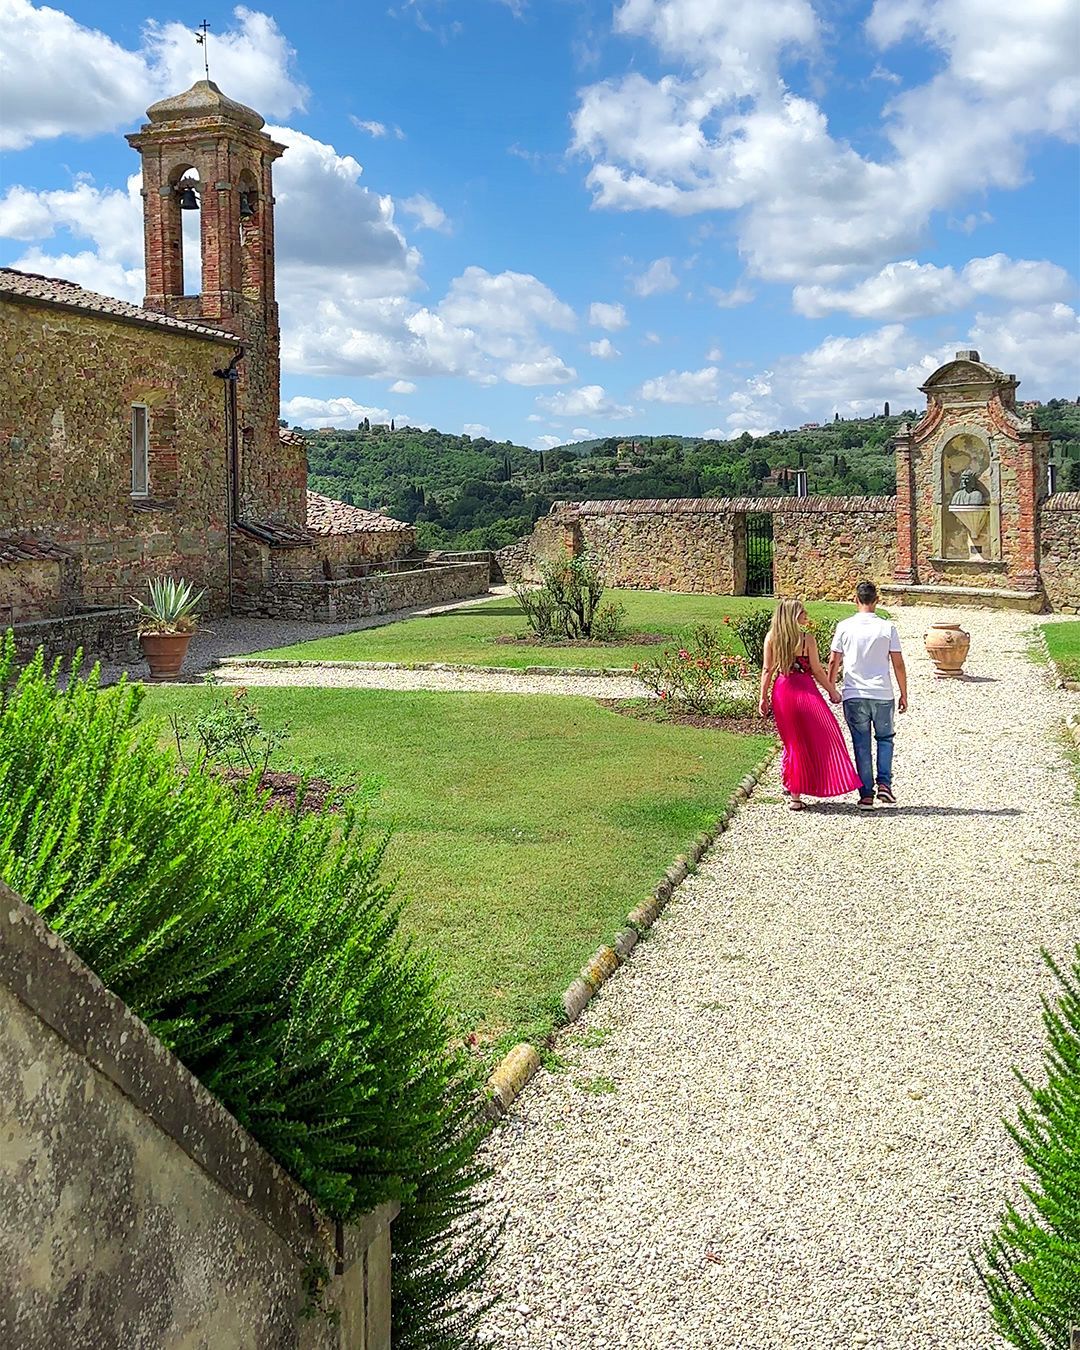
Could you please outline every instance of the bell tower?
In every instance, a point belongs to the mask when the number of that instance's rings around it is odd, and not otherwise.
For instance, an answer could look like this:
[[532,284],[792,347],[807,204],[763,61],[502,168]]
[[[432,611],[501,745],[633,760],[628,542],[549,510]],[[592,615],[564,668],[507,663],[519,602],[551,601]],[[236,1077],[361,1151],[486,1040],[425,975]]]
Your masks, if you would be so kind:
[[[146,285],[145,308],[174,317],[196,320],[234,334],[245,355],[236,363],[235,456],[237,518],[251,523],[276,522],[304,526],[306,472],[282,472],[277,423],[280,385],[280,330],[275,292],[272,164],[286,149],[263,132],[264,120],[257,112],[225,96],[213,82],[204,78],[187,91],[152,105],[139,132],[126,138],[142,160]],[[201,252],[201,293],[185,295],[182,218],[185,211],[198,211]]]

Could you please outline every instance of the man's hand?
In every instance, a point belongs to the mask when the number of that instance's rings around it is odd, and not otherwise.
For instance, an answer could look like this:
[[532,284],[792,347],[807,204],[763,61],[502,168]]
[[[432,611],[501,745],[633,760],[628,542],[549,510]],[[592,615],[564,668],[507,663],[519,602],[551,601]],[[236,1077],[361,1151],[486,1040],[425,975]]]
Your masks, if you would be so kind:
[[898,709],[899,713],[906,713],[908,709],[908,701],[906,693],[900,695],[898,702]]
[[829,697],[831,702],[835,705],[842,703],[842,694],[836,689],[835,684],[829,691]]

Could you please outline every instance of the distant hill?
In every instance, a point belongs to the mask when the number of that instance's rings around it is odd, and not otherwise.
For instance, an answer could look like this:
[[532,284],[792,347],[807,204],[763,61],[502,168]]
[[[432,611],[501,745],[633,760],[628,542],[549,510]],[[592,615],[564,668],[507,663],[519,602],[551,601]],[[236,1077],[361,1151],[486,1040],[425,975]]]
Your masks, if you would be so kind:
[[[892,494],[895,486],[894,458],[888,444],[902,420],[917,416],[909,409],[896,416],[849,420],[721,441],[674,435],[629,435],[589,440],[542,453],[514,443],[406,427],[362,426],[353,431],[307,430],[310,487],[363,508],[379,509],[417,525],[419,543],[424,547],[497,548],[527,533],[557,500],[773,495],[795,492],[795,470],[805,468],[810,492],[818,494]],[[1053,399],[1035,410],[1040,425],[1052,432],[1053,457],[1059,464],[1059,487],[1080,490],[1080,405]]]

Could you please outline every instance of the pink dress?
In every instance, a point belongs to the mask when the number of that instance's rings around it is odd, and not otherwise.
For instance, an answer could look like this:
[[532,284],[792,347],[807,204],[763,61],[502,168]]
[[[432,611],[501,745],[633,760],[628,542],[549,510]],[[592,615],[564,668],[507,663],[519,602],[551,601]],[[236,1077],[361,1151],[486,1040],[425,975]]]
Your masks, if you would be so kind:
[[800,655],[789,672],[778,676],[775,681],[772,696],[772,705],[777,728],[783,744],[782,782],[785,789],[795,796],[807,795],[820,798],[838,797],[852,791],[861,791],[861,784],[837,721],[811,673],[807,657]]

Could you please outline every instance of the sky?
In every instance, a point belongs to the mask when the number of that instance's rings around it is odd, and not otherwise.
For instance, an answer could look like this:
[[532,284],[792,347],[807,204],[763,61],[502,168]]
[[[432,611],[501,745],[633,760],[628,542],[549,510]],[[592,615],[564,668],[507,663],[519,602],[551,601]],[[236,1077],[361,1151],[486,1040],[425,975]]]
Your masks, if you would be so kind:
[[[595,436],[674,433],[721,438],[923,404],[918,384],[961,348],[1021,378],[1020,398],[1075,397],[1080,390],[1077,294],[1080,181],[1080,6],[1064,0],[698,0],[307,0],[269,6],[208,9],[210,76],[228,95],[256,108],[287,151],[275,167],[283,416],[293,425],[354,427],[364,416],[544,447]],[[144,293],[138,159],[124,140],[152,101],[187,88],[204,73],[193,31],[205,14],[123,0],[50,7],[0,0],[0,264],[75,280],[88,288],[140,302]]]

